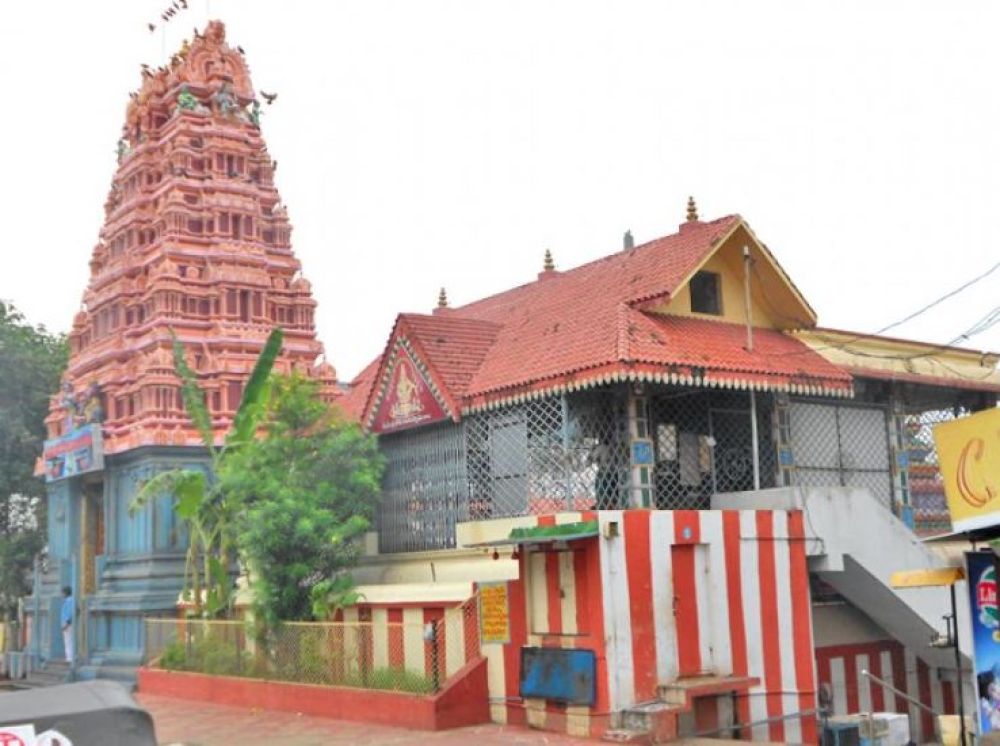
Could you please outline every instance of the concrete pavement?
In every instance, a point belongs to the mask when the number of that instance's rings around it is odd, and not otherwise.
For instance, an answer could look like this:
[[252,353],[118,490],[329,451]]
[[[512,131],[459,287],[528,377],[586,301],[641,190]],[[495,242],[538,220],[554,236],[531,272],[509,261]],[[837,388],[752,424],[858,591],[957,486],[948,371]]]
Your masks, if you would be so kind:
[[440,732],[412,731],[393,727],[342,721],[278,712],[253,710],[137,693],[137,700],[153,715],[159,744],[184,744],[188,746],[221,746],[225,745],[256,746],[314,746],[340,745],[383,746],[418,743],[433,746],[472,744],[476,746],[497,746],[511,744],[565,746],[596,743],[592,740],[578,739],[546,732],[493,724]]

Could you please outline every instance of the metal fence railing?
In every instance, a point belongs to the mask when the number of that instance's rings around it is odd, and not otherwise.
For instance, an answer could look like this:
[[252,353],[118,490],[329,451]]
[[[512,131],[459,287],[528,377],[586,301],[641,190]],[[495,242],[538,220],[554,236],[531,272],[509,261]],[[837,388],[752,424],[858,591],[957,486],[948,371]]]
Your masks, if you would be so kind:
[[252,622],[223,620],[145,619],[144,663],[152,667],[222,676],[230,676],[320,685],[343,686],[427,694],[439,691],[446,679],[479,655],[478,605],[475,597],[460,606],[447,610],[431,621],[389,622],[384,613],[369,621],[343,622],[287,622],[265,633],[254,630]]

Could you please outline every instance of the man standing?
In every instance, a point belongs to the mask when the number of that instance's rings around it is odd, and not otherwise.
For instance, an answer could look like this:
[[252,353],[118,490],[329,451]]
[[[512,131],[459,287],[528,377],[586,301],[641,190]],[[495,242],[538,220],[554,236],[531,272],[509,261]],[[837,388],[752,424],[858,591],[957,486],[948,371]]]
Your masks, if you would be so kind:
[[73,633],[74,609],[74,601],[72,590],[68,585],[63,588],[64,598],[61,609],[60,616],[60,620],[63,638],[66,661],[73,662],[73,647],[74,637]]

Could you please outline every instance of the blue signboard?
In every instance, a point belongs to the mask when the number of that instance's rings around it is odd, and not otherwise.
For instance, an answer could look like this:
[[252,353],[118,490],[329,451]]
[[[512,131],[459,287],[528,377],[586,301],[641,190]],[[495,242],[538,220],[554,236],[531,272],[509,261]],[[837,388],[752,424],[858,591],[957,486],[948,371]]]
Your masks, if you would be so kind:
[[994,731],[1000,731],[1000,614],[998,614],[997,595],[996,557],[992,551],[966,553],[967,571],[967,585],[969,590],[970,614],[973,637],[973,664],[978,706],[978,722],[981,735]]
[[102,433],[100,424],[87,424],[74,429],[60,437],[45,441],[43,455],[46,481],[50,482],[103,469]]
[[632,443],[632,463],[638,465],[646,465],[654,463],[653,445],[651,441],[641,440],[637,440]]
[[580,705],[593,705],[595,700],[596,658],[594,651],[583,649],[570,649],[521,647],[520,695],[525,698],[538,698]]

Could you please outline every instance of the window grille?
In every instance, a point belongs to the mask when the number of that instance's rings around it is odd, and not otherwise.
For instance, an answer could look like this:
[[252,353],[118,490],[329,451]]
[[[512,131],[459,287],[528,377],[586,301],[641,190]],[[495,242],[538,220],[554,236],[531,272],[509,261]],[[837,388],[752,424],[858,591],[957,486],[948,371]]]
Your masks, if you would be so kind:
[[[680,388],[663,388],[654,391],[649,404],[655,455],[654,484],[655,506],[662,509],[709,509],[712,493],[754,490],[750,393],[696,390]],[[760,486],[766,488],[775,486],[776,459],[772,433],[772,396],[756,392]]]
[[455,546],[455,523],[469,519],[465,457],[464,426],[448,422],[425,428],[384,436],[380,440],[381,451],[387,460],[382,497],[378,513],[379,549],[384,553],[451,548]]
[[791,484],[805,486],[834,486],[867,488],[887,509],[894,509],[892,472],[890,466],[890,446],[887,409],[883,407],[793,399],[789,407],[790,437],[793,467],[790,471]]
[[606,390],[551,397],[469,416],[465,421],[468,459],[470,519],[481,519],[620,506],[624,504],[628,474],[624,400],[620,391]]

